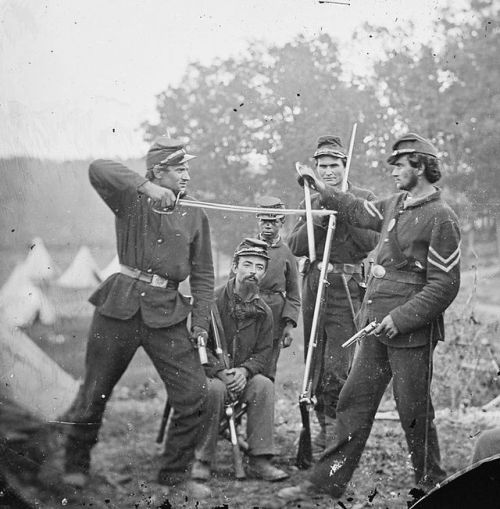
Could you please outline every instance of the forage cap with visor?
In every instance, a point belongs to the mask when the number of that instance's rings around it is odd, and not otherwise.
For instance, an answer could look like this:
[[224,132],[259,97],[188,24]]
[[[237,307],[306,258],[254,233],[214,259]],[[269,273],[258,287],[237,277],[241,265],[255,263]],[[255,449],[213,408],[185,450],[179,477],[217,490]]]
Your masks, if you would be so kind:
[[347,155],[343,146],[341,140],[338,136],[330,135],[325,135],[319,137],[317,141],[317,148],[313,156],[314,160],[322,156],[329,156],[342,159],[347,159]]
[[161,136],[156,138],[149,150],[146,157],[146,161],[147,171],[158,165],[164,165],[168,166],[181,164],[195,158],[196,156],[187,153],[185,149],[185,143],[178,139],[169,138],[168,136]]
[[417,134],[413,133],[407,133],[407,134],[398,139],[394,144],[392,148],[393,151],[387,160],[388,164],[394,165],[400,156],[416,153],[423,154],[437,158],[438,156],[437,150],[431,142]]
[[259,239],[253,238],[245,238],[237,247],[234,253],[233,259],[242,256],[257,256],[262,258],[266,260],[270,260],[268,253],[268,247],[267,243]]
[[285,215],[278,212],[279,209],[284,209],[285,206],[281,199],[273,196],[262,196],[257,201],[257,207],[265,208],[278,209],[276,214],[269,212],[256,213],[256,217],[259,219],[267,220],[284,219]]

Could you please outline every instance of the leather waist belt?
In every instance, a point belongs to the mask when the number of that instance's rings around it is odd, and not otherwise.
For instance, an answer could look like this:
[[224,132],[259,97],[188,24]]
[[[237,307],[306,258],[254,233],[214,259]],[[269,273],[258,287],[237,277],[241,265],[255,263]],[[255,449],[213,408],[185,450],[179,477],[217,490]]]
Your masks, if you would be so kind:
[[388,268],[381,265],[376,264],[372,266],[370,276],[377,279],[383,279],[392,281],[397,282],[413,284],[426,284],[426,275],[423,273],[411,272],[407,271],[397,270],[393,268]]
[[120,273],[130,277],[146,283],[154,287],[162,288],[177,289],[178,287],[178,282],[175,282],[161,276],[155,274],[144,272],[138,269],[121,264],[120,267]]
[[[362,264],[356,264],[328,263],[327,273],[340,274],[345,274],[349,275],[356,274],[363,275],[363,269]],[[322,267],[322,262],[318,262],[316,266],[319,271]]]

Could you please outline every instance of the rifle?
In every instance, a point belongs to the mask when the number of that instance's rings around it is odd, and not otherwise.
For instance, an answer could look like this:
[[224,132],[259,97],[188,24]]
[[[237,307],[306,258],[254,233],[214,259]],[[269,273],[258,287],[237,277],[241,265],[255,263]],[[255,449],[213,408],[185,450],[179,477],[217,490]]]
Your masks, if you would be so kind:
[[[235,417],[235,409],[236,399],[231,397],[231,394],[228,394],[228,398],[225,403],[225,412],[228,423],[232,448],[234,469],[236,479],[245,479],[246,477],[245,471],[243,465],[242,457],[236,430]],[[217,308],[211,310],[212,329],[216,347],[215,352],[217,356],[224,366],[225,369],[230,369],[231,365],[227,353],[223,347],[223,339],[219,330],[218,323],[216,319],[216,313],[218,317],[218,314]]]
[[324,289],[329,284],[327,278],[327,273],[331,248],[331,241],[335,226],[334,221],[335,217],[332,213],[329,218],[324,250],[314,311],[308,347],[302,390],[299,396],[299,405],[302,423],[302,428],[300,433],[296,463],[299,468],[306,469],[310,467],[312,463],[312,456],[311,433],[309,410],[313,405],[313,380],[311,367],[318,340],[318,327],[320,315],[325,301],[324,296]]

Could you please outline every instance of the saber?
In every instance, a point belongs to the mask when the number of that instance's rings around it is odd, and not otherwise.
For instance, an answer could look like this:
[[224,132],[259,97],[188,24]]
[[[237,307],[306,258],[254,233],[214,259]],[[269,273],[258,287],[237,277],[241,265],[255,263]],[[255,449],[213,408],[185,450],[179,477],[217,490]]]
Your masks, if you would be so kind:
[[[257,207],[243,206],[220,204],[195,200],[197,201],[180,199],[176,202],[183,206],[197,208],[201,208],[234,212],[257,213],[263,213],[276,214],[276,208],[271,208]],[[290,215],[303,214],[303,209],[279,209],[279,214]],[[326,216],[336,212],[322,208],[321,210],[313,210],[311,215],[320,216]],[[175,208],[167,208],[159,209],[153,207],[153,211],[159,214],[171,214]]]

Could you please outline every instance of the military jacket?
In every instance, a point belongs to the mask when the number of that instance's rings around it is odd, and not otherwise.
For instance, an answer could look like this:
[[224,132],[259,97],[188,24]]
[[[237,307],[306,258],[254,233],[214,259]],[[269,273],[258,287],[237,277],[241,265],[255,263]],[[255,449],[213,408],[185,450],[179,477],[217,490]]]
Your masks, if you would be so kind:
[[301,303],[298,278],[297,261],[286,244],[280,238],[273,244],[269,245],[268,250],[268,254],[270,258],[265,275],[259,286],[262,298],[271,309],[273,316],[274,328],[273,337],[276,338],[280,336],[286,320],[291,320],[296,326]]
[[375,319],[380,321],[389,313],[399,331],[398,335],[392,339],[382,336],[378,339],[391,346],[421,346],[427,343],[430,337],[434,340],[444,340],[443,313],[458,293],[460,282],[460,234],[457,216],[442,199],[440,190],[436,188],[435,192],[424,198],[408,201],[408,193],[398,193],[386,199],[372,202],[358,198],[349,193],[343,194],[326,191],[323,195],[322,202],[325,206],[339,209],[339,214],[353,225],[382,232],[376,252],[376,263],[386,268],[387,274],[381,278],[370,277],[364,301],[359,314],[359,326]]
[[[378,240],[378,234],[355,226],[342,219],[342,217],[337,217],[337,220],[330,253],[330,263],[337,263],[353,264],[360,263],[377,244]],[[288,244],[293,254],[298,257],[309,256],[306,220],[305,215],[300,217],[288,239]],[[321,261],[325,243],[327,219],[315,216],[313,220],[316,252],[316,259]],[[366,200],[372,201],[375,197],[372,192],[349,184],[348,188],[353,195],[358,196]],[[311,204],[313,209],[325,208],[318,193],[311,196]],[[303,201],[299,208],[305,208]]]
[[[231,315],[231,299],[234,289],[234,277],[224,285],[215,290],[215,301],[222,323],[227,351],[232,367],[245,367],[249,372],[250,377],[259,374],[267,375],[266,371],[272,351],[273,337],[273,320],[271,310],[260,296],[255,301],[258,312],[255,317],[238,320]],[[215,355],[215,343],[212,333],[209,338],[207,351],[209,359],[209,364],[205,369],[207,376],[214,377],[217,372],[224,369],[224,365]]]
[[114,213],[118,255],[120,263],[148,273],[157,274],[178,284],[189,276],[193,303],[173,288],[160,288],[119,273],[112,275],[102,283],[89,299],[103,315],[124,320],[130,318],[140,310],[145,324],[152,328],[169,327],[184,320],[192,309],[192,326],[197,325],[207,329],[209,324],[209,312],[213,297],[214,279],[209,226],[207,216],[201,209],[178,207],[169,215],[158,214],[153,211],[149,198],[137,190],[148,180],[119,163],[105,160],[97,160],[90,165],[89,172],[91,184]]

